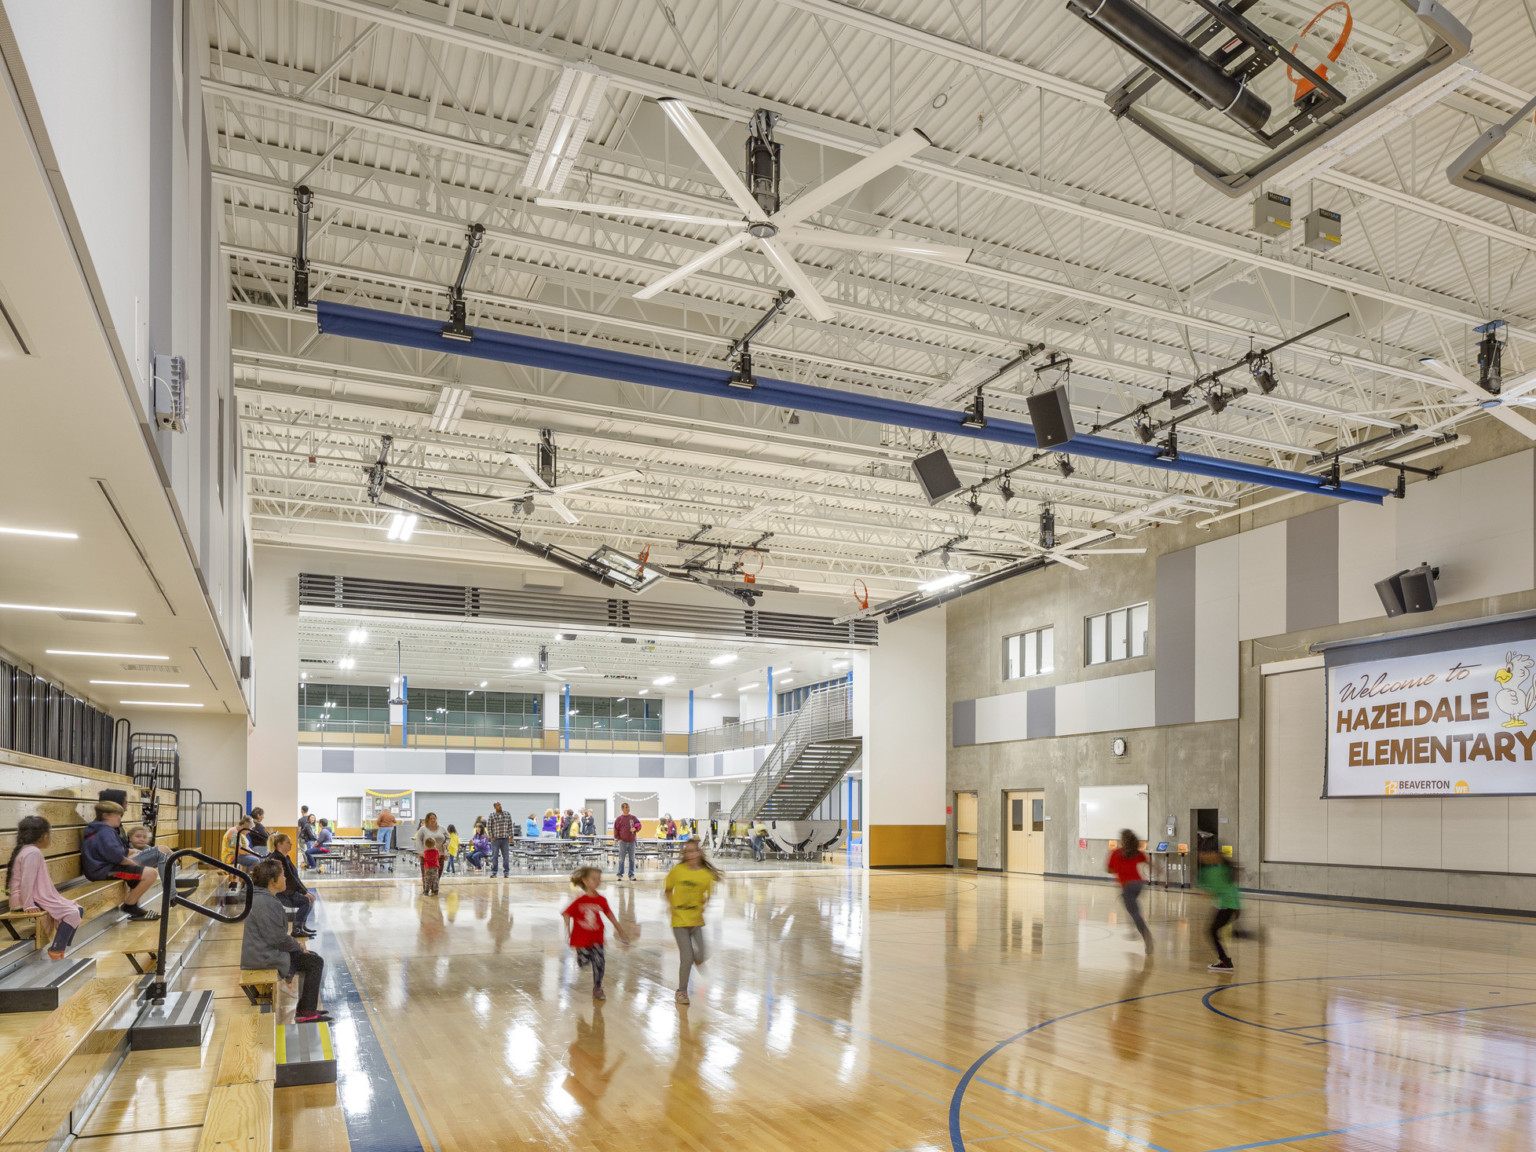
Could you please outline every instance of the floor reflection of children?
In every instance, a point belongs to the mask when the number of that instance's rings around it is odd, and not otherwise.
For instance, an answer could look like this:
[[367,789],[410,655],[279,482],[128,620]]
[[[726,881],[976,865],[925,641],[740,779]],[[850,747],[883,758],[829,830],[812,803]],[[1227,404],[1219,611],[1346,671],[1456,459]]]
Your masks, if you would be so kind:
[[570,1095],[585,1107],[590,1107],[603,1097],[613,1076],[626,1057],[626,1053],[621,1050],[611,1067],[607,1065],[605,1027],[602,1001],[595,1001],[590,1024],[578,1015],[576,1019],[576,1038],[567,1050],[569,1070],[563,1086]]

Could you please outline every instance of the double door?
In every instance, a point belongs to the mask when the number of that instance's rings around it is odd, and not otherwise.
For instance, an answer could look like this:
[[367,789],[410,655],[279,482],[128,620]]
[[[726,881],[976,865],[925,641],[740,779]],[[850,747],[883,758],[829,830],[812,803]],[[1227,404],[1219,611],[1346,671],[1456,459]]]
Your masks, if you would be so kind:
[[1007,843],[1006,869],[1011,872],[1040,875],[1044,873],[1045,840],[1044,790],[1008,791],[1005,795],[1005,824]]

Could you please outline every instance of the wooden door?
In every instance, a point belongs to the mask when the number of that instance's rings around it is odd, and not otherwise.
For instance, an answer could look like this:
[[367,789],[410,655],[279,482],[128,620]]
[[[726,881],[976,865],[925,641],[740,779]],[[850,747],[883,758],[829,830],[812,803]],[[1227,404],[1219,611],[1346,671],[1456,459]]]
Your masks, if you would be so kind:
[[1031,874],[1044,874],[1044,792],[1039,790],[1010,792],[1006,794],[1007,869],[1012,872]]
[[963,792],[956,795],[955,815],[956,819],[956,862],[959,867],[975,869],[977,861],[977,814],[978,802],[976,792]]

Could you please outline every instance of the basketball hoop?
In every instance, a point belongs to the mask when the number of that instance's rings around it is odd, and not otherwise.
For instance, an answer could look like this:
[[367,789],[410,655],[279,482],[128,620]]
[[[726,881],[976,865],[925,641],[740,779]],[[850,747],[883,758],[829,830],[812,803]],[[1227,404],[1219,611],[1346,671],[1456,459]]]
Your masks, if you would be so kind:
[[869,606],[869,599],[867,586],[862,579],[855,579],[853,583],[853,595],[861,610],[866,610]]
[[741,573],[745,583],[752,584],[756,582],[756,577],[761,571],[764,563],[762,554],[755,549],[748,548],[739,555],[737,562],[737,568]]
[[[1352,96],[1371,86],[1376,81],[1376,74],[1360,54],[1348,45],[1353,29],[1352,13],[1347,3],[1337,0],[1318,11],[1306,25],[1292,47],[1292,53],[1311,65],[1318,76],[1329,81],[1347,96]],[[1288,65],[1286,77],[1296,85],[1292,104],[1298,104],[1317,87],[1311,79],[1299,75]],[[1330,75],[1330,65],[1336,66]]]

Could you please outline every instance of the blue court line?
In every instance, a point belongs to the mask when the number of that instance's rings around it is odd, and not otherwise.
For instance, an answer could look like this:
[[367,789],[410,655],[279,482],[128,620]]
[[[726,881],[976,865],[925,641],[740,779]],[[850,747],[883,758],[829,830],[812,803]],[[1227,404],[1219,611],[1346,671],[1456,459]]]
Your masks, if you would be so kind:
[[1210,1152],[1235,1152],[1356,1132],[1398,1126],[1483,1111],[1494,1108],[1522,1105],[1536,1101],[1536,1097],[1528,1097],[1521,1099],[1495,1102],[1415,1116],[1348,1126],[1224,1147]]
[[[318,923],[325,961],[323,981],[324,1002],[339,1024],[343,1019],[355,1027],[357,1068],[349,1069],[338,1059],[338,1092],[351,1148],[356,1152],[424,1152],[402,1092],[368,1016],[365,997],[353,974],[344,945],[329,927],[323,901],[316,901],[311,917]],[[362,1112],[345,1107],[346,1082],[355,1076],[365,1081],[368,1105]],[[336,1042],[336,1025],[332,1024],[332,1038]]]

